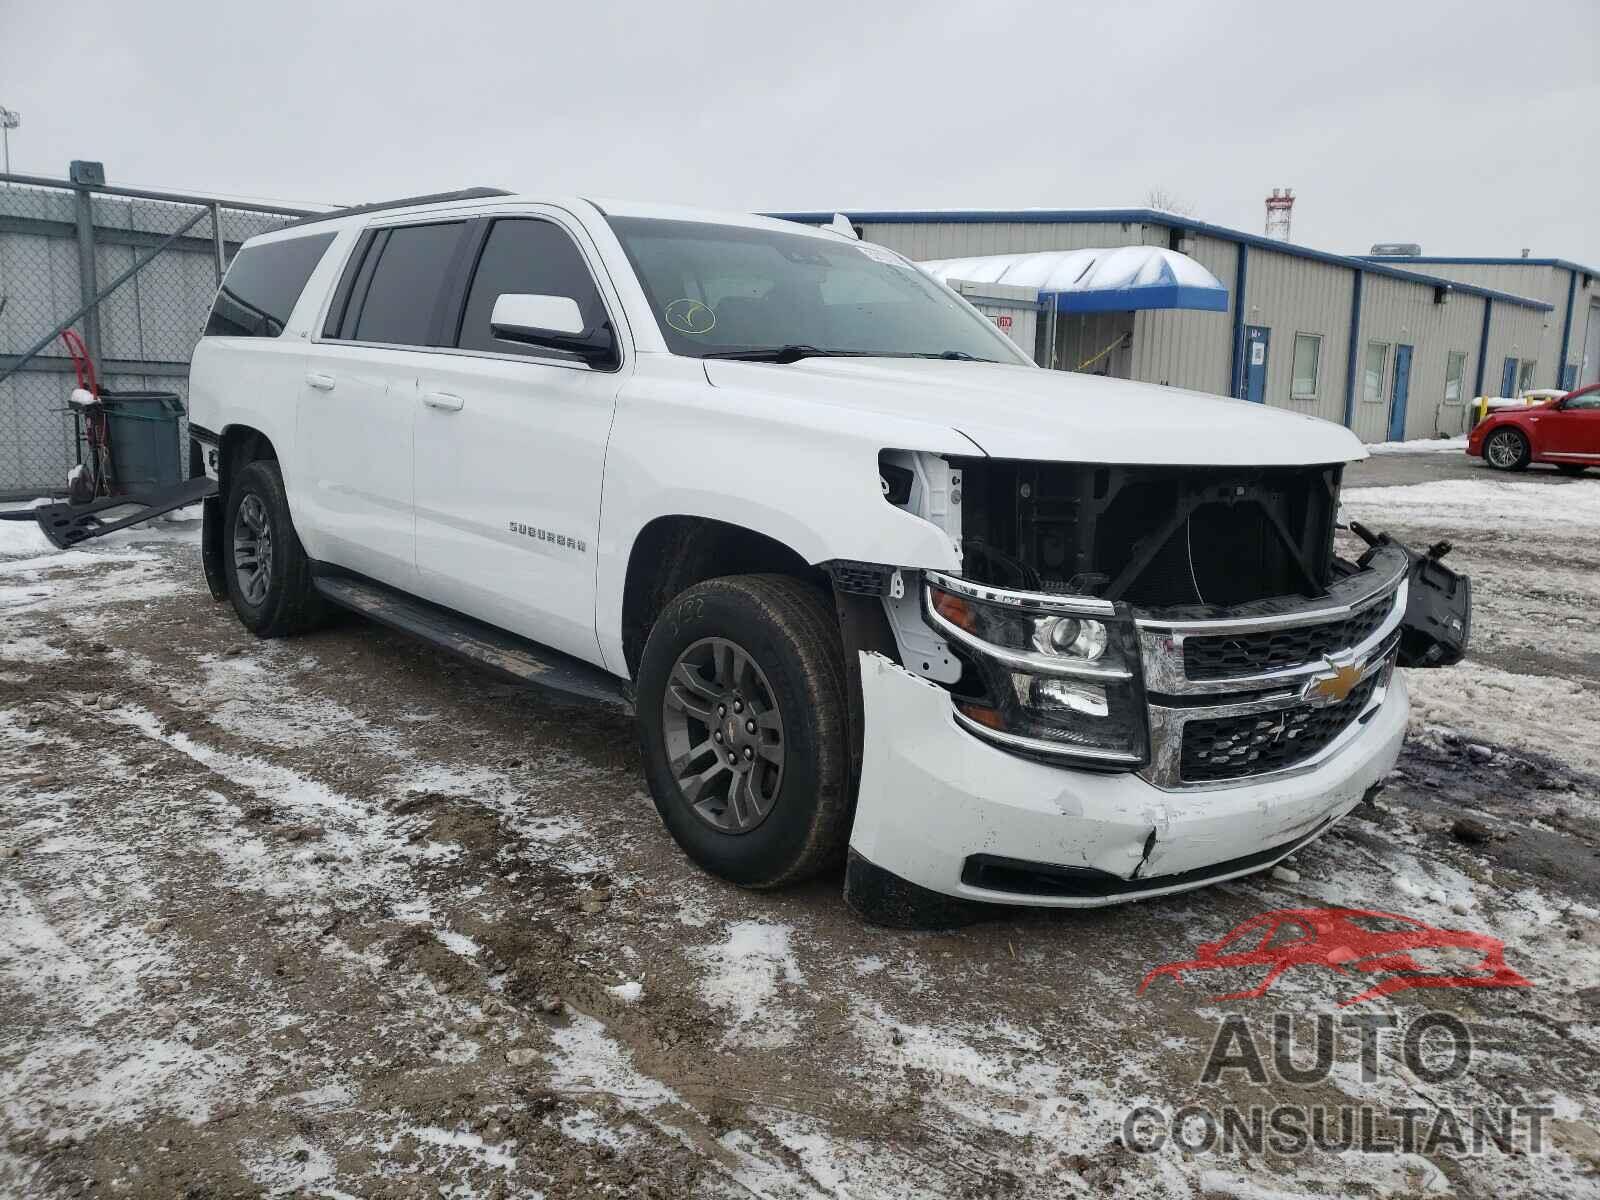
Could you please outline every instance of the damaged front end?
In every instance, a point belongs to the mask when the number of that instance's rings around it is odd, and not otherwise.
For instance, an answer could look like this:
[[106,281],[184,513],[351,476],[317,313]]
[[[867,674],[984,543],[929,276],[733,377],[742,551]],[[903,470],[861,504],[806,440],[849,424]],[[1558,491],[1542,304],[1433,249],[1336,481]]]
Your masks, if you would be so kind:
[[[1369,546],[1353,563],[1334,552],[1341,464],[1300,467],[1165,467],[954,459],[886,452],[879,464],[886,498],[941,524],[963,555],[960,573],[923,572],[916,616],[940,644],[933,657],[951,660],[940,670],[919,671],[949,687],[957,722],[973,734],[1014,752],[1090,770],[1136,771],[1159,789],[1201,788],[1313,769],[1333,755],[1382,704],[1393,666],[1443,666],[1460,660],[1470,631],[1470,583],[1439,563],[1448,545],[1423,554],[1356,526]],[[889,606],[902,647],[911,623],[904,601]]]

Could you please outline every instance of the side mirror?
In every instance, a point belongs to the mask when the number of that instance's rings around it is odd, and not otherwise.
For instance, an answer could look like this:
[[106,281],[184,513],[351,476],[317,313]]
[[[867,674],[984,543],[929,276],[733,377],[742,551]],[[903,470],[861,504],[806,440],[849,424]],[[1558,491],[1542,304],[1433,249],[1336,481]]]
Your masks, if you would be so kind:
[[579,305],[571,297],[548,295],[507,293],[497,296],[490,319],[491,334],[499,340],[549,348],[575,354],[591,366],[612,365],[617,359],[615,343],[608,323],[586,330]]

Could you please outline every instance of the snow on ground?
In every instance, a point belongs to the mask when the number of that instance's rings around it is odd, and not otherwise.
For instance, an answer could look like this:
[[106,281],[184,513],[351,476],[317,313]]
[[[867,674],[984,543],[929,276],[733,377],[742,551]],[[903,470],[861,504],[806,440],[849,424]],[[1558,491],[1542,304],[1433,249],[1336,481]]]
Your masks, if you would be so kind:
[[1488,479],[1449,479],[1404,486],[1348,489],[1340,497],[1344,516],[1368,524],[1381,519],[1410,528],[1499,533],[1514,536],[1535,532],[1568,535],[1590,542],[1600,540],[1600,488],[1585,477],[1562,483],[1539,483],[1492,478]]
[[1364,448],[1371,454],[1464,453],[1467,446],[1467,436],[1462,436],[1443,438],[1437,437],[1368,444]]
[[[1600,690],[1568,678],[1507,672],[1469,659],[1451,670],[1414,670],[1406,672],[1413,705],[1411,727],[1414,733],[1433,728],[1479,733],[1490,742],[1512,741],[1519,748],[1549,755],[1576,768],[1600,776]],[[1590,798],[1600,805],[1600,796]]]

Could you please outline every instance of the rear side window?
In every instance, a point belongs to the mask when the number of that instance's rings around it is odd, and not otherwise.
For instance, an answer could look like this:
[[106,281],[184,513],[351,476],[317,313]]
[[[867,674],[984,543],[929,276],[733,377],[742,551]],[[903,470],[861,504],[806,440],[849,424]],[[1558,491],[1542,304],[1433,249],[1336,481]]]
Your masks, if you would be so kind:
[[460,222],[390,228],[381,246],[372,247],[377,256],[354,322],[353,340],[400,345],[431,345],[434,316],[445,278],[465,225]]
[[324,233],[245,247],[237,253],[227,272],[204,331],[205,336],[279,337],[310,276],[333,241],[336,234]]
[[497,340],[490,331],[490,319],[495,301],[501,294],[518,293],[565,296],[577,301],[587,329],[593,329],[607,319],[603,303],[582,255],[566,232],[551,222],[536,219],[510,218],[495,220],[485,241],[469,290],[456,345],[464,349],[561,357],[557,351]]

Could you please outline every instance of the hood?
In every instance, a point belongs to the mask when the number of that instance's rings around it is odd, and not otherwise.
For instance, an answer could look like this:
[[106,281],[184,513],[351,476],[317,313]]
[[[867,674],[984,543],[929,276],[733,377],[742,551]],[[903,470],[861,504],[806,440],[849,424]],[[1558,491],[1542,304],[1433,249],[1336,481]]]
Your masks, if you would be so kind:
[[1298,413],[1171,387],[1014,365],[938,360],[874,358],[813,358],[786,365],[703,359],[708,379],[716,387],[766,394],[777,402],[809,402],[903,422],[910,418],[956,430],[992,458],[1159,465],[1254,466],[1303,465],[1353,461],[1367,457],[1360,440],[1340,425]]

